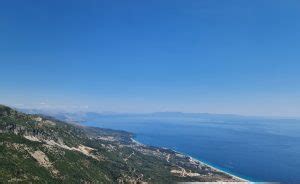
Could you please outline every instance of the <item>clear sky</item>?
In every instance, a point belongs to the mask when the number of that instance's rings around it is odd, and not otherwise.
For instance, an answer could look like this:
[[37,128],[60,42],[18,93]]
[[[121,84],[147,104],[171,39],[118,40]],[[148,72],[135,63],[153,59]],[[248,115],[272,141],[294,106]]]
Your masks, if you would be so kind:
[[47,1],[21,0],[0,1],[0,103],[19,107],[36,108],[52,108],[72,110],[131,112],[173,111],[194,112],[227,113],[257,115],[300,116],[300,0],[294,0],[140,0],[51,0]]

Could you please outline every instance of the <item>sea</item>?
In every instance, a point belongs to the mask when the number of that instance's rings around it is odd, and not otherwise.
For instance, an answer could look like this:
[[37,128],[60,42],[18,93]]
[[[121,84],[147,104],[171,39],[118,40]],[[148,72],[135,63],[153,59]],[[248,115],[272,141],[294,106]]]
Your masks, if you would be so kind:
[[111,117],[101,118],[95,120],[81,123],[82,125],[128,131],[134,133],[135,137],[134,139],[146,145],[169,148],[188,155],[212,166],[242,178],[255,182],[271,182],[294,183],[300,183],[300,120],[288,119],[264,118],[236,118],[221,120],[209,120],[194,118],[171,118],[117,117],[109,116]]

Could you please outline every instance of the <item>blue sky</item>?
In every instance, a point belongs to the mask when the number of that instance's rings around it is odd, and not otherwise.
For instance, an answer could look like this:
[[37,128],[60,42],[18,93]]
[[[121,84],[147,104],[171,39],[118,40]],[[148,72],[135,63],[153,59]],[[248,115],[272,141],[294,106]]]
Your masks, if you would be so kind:
[[254,115],[300,116],[300,2],[296,0],[217,0],[200,1],[196,0],[163,0],[142,1],[138,0],[102,1],[91,0],[83,1],[75,0],[27,1],[0,1],[0,87],[0,103],[27,108],[48,108],[70,110],[133,112],[173,111],[194,112],[228,113]]

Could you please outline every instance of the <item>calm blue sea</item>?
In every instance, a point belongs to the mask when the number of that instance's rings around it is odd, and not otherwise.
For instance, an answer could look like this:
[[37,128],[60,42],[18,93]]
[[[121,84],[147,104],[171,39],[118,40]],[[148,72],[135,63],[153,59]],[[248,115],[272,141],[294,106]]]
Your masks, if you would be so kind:
[[107,118],[92,122],[82,123],[86,125],[129,131],[135,133],[136,137],[135,139],[144,144],[170,148],[182,152],[216,167],[236,175],[254,181],[260,181],[294,183],[300,183],[300,121],[294,120],[247,119],[237,120],[230,120],[214,122],[197,121],[196,119],[154,119],[136,118],[132,119],[128,118]]

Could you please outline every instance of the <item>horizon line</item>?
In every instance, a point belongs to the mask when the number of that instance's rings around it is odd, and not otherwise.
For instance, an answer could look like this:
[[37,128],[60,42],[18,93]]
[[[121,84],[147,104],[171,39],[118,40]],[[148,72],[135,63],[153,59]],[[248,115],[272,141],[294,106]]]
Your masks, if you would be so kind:
[[69,110],[57,108],[45,108],[39,107],[41,108],[23,107],[18,107],[13,105],[9,105],[3,104],[3,105],[14,108],[14,109],[19,110],[24,110],[31,111],[29,110],[36,111],[48,111],[48,113],[94,113],[104,115],[146,115],[163,113],[168,114],[166,113],[172,114],[170,113],[176,114],[174,113],[185,115],[210,115],[231,116],[242,117],[261,118],[265,118],[286,119],[294,119],[299,120],[300,116],[279,115],[262,115],[248,114],[232,113],[228,113],[208,112],[199,112],[181,111],[173,110],[175,111],[169,110],[163,111],[158,111],[140,112],[136,112],[116,111],[94,110]]

